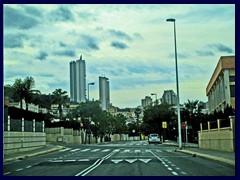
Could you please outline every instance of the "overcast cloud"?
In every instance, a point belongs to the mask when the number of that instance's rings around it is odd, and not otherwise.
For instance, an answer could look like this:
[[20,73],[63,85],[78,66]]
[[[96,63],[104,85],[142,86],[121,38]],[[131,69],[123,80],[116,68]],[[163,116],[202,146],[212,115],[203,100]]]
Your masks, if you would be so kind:
[[176,22],[180,96],[181,103],[187,102],[187,99],[207,101],[206,94],[206,87],[220,57],[235,54],[235,9],[234,5],[222,4],[209,4],[205,5],[183,4],[177,5],[157,4],[149,5],[145,4],[113,5],[102,4],[96,5],[79,4],[63,5],[58,4],[40,5],[36,4],[26,5],[3,5],[4,35],[4,85],[13,84],[16,78],[24,78],[31,75],[35,80],[36,88],[43,93],[52,93],[57,87],[69,92],[69,62],[80,58],[81,54],[86,63],[86,76],[87,82],[96,82],[90,89],[90,98],[99,99],[98,84],[98,76],[107,76],[110,81],[110,101],[115,106],[122,107],[135,107],[141,104],[141,99],[153,93],[157,93],[159,99],[162,95],[164,90],[176,90],[173,23],[166,22],[166,18],[175,18]]

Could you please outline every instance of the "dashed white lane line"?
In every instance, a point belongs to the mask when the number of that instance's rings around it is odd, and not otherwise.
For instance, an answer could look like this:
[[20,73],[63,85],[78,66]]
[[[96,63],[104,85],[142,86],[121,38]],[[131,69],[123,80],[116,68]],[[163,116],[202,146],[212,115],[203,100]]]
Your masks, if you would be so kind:
[[172,174],[178,176],[178,173],[177,173],[173,171],[172,170]]
[[24,169],[22,168],[18,169],[15,171],[22,171]]
[[2,175],[5,175],[12,174],[10,173],[12,172],[7,172]]

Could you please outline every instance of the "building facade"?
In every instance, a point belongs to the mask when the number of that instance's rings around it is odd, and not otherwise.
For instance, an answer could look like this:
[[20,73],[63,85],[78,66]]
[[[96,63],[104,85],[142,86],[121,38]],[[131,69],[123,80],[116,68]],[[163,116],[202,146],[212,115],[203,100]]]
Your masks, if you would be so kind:
[[109,79],[105,77],[101,77],[100,75],[99,80],[99,95],[100,105],[103,111],[104,110],[108,110],[110,103],[110,92],[109,83]]
[[208,98],[208,103],[209,113],[213,113],[215,110],[218,111],[224,111],[224,110],[227,105],[230,106],[235,109],[235,56],[221,56],[217,65],[209,82],[206,89],[206,94]]
[[153,102],[152,103],[152,98],[148,96],[145,96],[145,98],[141,100],[141,104],[143,108],[144,108],[152,104]]
[[170,105],[177,105],[177,96],[174,92],[173,90],[164,90],[164,92],[162,96],[162,100],[161,98],[162,103],[168,103]]
[[86,73],[85,60],[82,60],[82,55],[81,55],[79,60],[73,61],[70,62],[70,101],[75,102],[85,102],[86,100]]

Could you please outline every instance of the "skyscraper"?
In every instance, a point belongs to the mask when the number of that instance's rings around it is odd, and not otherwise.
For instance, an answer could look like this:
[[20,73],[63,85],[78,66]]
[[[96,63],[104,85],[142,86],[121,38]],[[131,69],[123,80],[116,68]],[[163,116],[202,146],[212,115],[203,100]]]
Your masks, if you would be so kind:
[[99,80],[99,97],[100,103],[102,110],[108,110],[110,103],[110,96],[109,83],[109,79],[105,77],[101,77],[100,75]]
[[86,75],[85,60],[82,60],[82,55],[81,55],[79,60],[73,61],[70,62],[70,100],[76,102],[85,102],[86,100]]
[[172,105],[176,105],[177,103],[177,97],[173,90],[165,90],[162,97],[162,101],[164,104],[164,102],[169,104]]

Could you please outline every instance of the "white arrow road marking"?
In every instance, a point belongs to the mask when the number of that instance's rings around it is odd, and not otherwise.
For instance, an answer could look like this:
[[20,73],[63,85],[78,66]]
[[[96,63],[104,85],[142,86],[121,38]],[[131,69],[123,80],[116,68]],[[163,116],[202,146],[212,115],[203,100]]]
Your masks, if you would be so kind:
[[120,159],[116,160],[118,159],[114,160],[112,160],[114,159],[110,160],[116,164],[122,161],[124,160],[122,159]]
[[132,163],[136,161],[138,159],[126,159],[124,160],[130,163]]
[[152,160],[150,159],[138,159],[141,161],[145,163],[147,163]]

